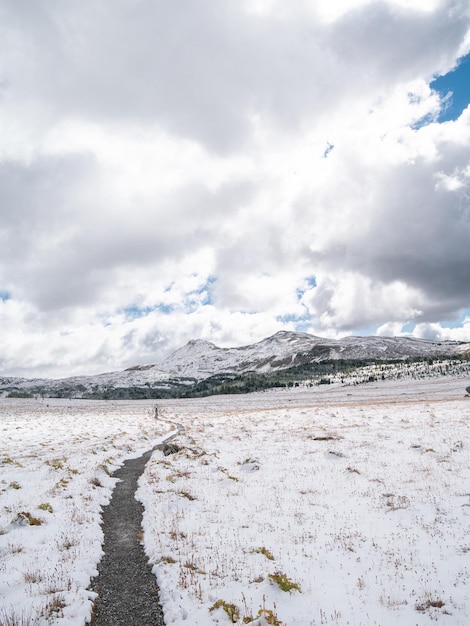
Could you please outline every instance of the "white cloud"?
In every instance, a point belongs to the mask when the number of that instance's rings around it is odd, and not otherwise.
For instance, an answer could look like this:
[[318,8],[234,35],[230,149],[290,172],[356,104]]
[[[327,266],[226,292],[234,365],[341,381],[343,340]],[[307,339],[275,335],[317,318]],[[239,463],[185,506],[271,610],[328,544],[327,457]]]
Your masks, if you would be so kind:
[[394,322],[419,318],[423,311],[415,307],[423,299],[422,294],[410,288],[405,284],[397,281],[387,284],[372,281],[370,278],[349,272],[336,273],[334,279],[330,276],[317,276],[317,287],[304,294],[302,299],[315,320],[315,328],[321,332],[330,332],[333,328],[340,332],[350,332],[356,328],[377,325],[384,319]]
[[[332,336],[374,326],[382,333],[418,324],[416,332],[436,332],[442,320],[457,319],[470,301],[470,176],[470,107],[454,122],[435,124],[442,101],[428,86],[433,76],[451,69],[469,41],[470,15],[465,3],[414,0],[319,2],[299,0],[288,5],[274,0],[249,3],[187,0],[183,3],[114,0],[92,5],[71,2],[7,0],[0,9],[0,122],[5,130],[0,157],[0,293],[10,294],[1,304],[0,373],[100,371],[158,359],[189,339],[201,336],[228,346],[255,341],[282,327],[300,327]],[[459,337],[469,333],[467,322],[452,330]]]
[[449,327],[445,327],[438,323],[417,324],[413,332],[414,336],[421,338],[446,341],[447,340],[468,342],[470,334],[470,317],[467,316],[460,327],[456,328]]

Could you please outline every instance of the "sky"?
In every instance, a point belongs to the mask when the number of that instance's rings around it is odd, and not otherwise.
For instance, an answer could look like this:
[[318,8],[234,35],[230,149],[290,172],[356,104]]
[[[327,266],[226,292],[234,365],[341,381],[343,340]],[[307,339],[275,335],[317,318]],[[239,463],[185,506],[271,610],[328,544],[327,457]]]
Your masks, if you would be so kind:
[[223,347],[250,344],[285,328],[335,338],[350,335],[408,335],[432,339],[470,340],[470,7],[466,0],[263,0],[101,0],[95,3],[66,0],[1,0],[0,11],[0,376],[58,377],[118,370],[137,364],[157,363],[189,340],[203,338]]

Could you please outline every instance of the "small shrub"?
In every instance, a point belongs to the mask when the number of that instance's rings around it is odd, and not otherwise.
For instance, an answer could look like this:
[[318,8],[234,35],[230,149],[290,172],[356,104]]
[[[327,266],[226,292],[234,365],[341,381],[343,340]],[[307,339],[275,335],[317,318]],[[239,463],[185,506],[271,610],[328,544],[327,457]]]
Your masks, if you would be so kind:
[[165,479],[170,482],[175,483],[176,479],[181,478],[189,478],[192,472],[188,471],[178,470],[177,471],[173,473],[168,475]]
[[[32,571],[28,571],[23,574],[23,579],[25,583],[31,584],[35,584],[41,582],[43,578],[40,570],[30,570]],[[0,623],[1,625],[1,620]]]
[[101,487],[103,486],[101,482],[98,477],[94,477],[90,479],[89,483],[93,486],[97,487]]
[[42,612],[43,617],[49,619],[55,617],[63,617],[62,611],[66,604],[64,596],[62,594],[58,594],[51,599],[45,606]]
[[58,576],[53,574],[54,575],[48,575],[41,585],[41,592],[44,594],[57,597],[55,594],[59,594],[66,590],[70,591],[72,587],[72,582],[71,578],[67,577]]
[[46,511],[52,514],[53,512],[53,507],[48,503],[40,503],[37,508],[40,510],[45,511]]
[[42,525],[43,521],[43,520],[32,515],[28,512],[19,512],[17,518],[20,521],[27,521],[28,524],[32,526],[38,526]]
[[21,485],[16,481],[12,481],[9,486],[14,489],[17,490],[21,489]]
[[58,481],[55,485],[55,488],[58,489],[64,488],[69,484],[69,480],[62,478],[62,479]]
[[268,574],[268,578],[274,583],[278,585],[279,588],[284,592],[291,592],[295,590],[301,592],[300,585],[291,580],[286,574],[280,572],[276,572],[273,574]]
[[182,532],[177,532],[179,531],[172,530],[169,534],[170,538],[175,541],[179,540],[183,540],[187,537],[186,533]]
[[64,461],[63,459],[55,458],[57,459],[52,459],[45,462],[46,464],[54,469],[58,470],[64,468]]
[[260,608],[257,615],[257,618],[264,617],[266,623],[270,626],[282,626],[282,623],[272,609]]
[[262,554],[269,560],[274,560],[274,557],[272,553],[267,549],[263,546],[254,551],[258,554]]
[[166,557],[161,557],[159,562],[162,563],[171,564],[175,564],[176,562],[176,561],[173,557],[169,556],[164,556]]
[[240,611],[238,607],[233,603],[229,603],[219,598],[209,610],[211,612],[221,608],[225,611],[231,622],[235,624],[239,621],[240,617]]
[[103,463],[98,466],[98,469],[100,469],[106,474],[109,476],[111,475],[109,469],[105,463]]
[[188,562],[184,563],[183,567],[197,573],[204,575],[206,572],[198,567],[195,563],[191,561],[186,561]]
[[2,463],[6,465],[13,465],[20,468],[25,467],[19,462],[14,460],[10,457],[5,457],[2,459]]
[[[20,544],[17,544],[9,543],[8,546],[9,549],[11,554],[19,554],[23,552],[25,547]],[[0,623],[1,625],[1,621]]]
[[[263,594],[263,604],[259,609],[255,617],[249,616],[244,617],[243,624],[247,624],[263,618],[263,623],[267,624],[270,626],[287,626],[276,616],[276,604],[273,605],[273,609],[268,609],[266,606],[266,598]],[[255,622],[261,626],[261,621],[259,622]],[[245,603],[245,610],[246,608],[246,601]],[[243,598],[245,600],[244,595]]]
[[424,612],[430,608],[442,608],[445,604],[441,599],[428,596],[422,601],[415,604],[415,609],[420,612]]

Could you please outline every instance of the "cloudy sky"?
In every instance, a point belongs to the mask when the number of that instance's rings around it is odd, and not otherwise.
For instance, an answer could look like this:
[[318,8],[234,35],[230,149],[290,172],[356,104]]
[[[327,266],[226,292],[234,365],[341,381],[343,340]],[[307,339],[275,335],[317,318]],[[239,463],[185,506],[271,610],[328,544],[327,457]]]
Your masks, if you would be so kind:
[[411,335],[429,338],[470,340],[470,62],[470,7],[465,0],[137,0],[1,0],[0,13],[0,375],[57,377],[122,369],[138,363],[156,363],[190,339],[203,338],[225,347],[255,342],[283,328],[332,337],[354,334]]

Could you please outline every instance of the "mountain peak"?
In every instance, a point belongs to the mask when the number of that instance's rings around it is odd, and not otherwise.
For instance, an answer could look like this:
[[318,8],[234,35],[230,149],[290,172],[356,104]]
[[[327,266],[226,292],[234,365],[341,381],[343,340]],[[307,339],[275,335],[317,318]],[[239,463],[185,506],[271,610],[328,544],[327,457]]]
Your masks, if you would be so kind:
[[204,339],[193,339],[189,341],[188,341],[186,345],[186,347],[191,347],[191,348],[195,347],[200,348],[216,348],[217,346],[211,342],[208,341]]
[[313,335],[303,332],[291,331],[285,330],[281,330],[272,335],[263,341],[275,340],[290,341],[295,341],[301,339],[306,339],[310,340],[315,339],[320,339]]

